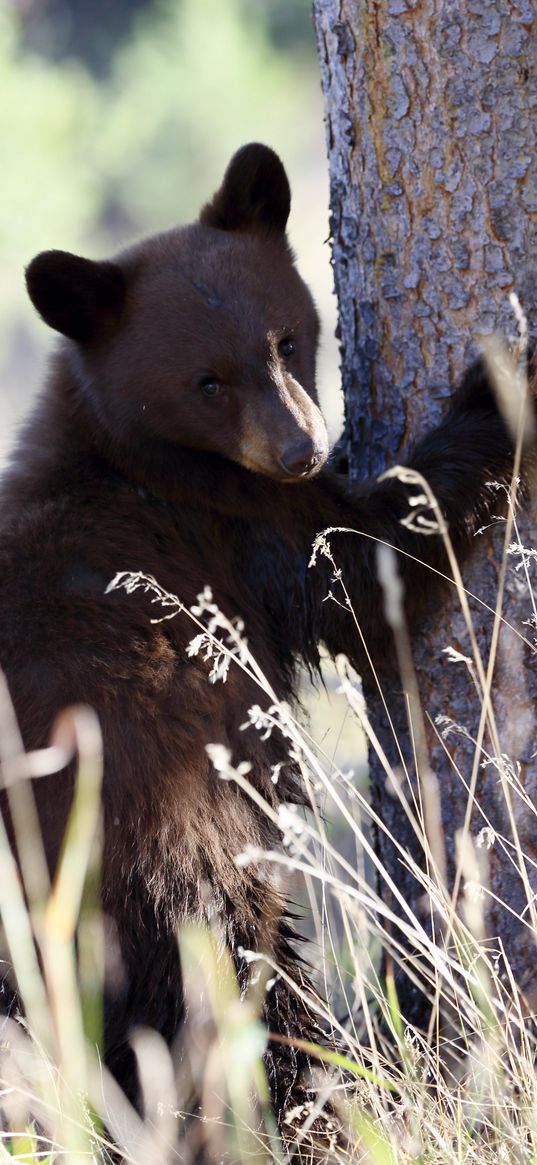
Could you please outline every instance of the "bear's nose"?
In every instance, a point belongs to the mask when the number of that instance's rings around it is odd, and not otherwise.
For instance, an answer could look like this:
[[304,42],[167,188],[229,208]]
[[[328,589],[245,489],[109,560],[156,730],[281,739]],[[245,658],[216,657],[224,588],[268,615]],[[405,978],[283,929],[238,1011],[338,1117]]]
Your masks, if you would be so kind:
[[319,452],[310,438],[305,438],[295,445],[288,448],[280,459],[280,465],[287,474],[294,477],[303,476],[313,469],[319,463],[320,457]]

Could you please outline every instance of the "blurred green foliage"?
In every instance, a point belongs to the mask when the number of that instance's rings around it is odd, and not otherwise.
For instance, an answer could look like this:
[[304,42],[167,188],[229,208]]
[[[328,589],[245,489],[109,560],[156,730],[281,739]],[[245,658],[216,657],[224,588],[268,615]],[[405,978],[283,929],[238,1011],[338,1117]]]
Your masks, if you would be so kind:
[[15,13],[4,10],[0,17],[0,127],[4,157],[0,226],[3,252],[17,253],[22,242],[29,252],[58,235],[69,245],[104,234],[146,229],[194,213],[232,151],[244,139],[266,136],[294,155],[308,138],[310,91],[316,83],[313,38],[309,55],[301,53],[296,60],[273,46],[266,23],[259,16],[260,5],[233,0],[167,0],[141,14],[131,37],[119,48],[106,79],[97,80],[82,64],[69,59],[57,63],[22,48]]
[[314,61],[294,61],[272,48],[264,26],[252,15],[246,18],[240,0],[226,0],[216,4],[185,0],[179,5],[170,2],[160,6],[158,14],[140,19],[137,35],[118,53],[106,92],[111,100],[97,157],[107,201],[125,208],[133,222],[151,226],[194,215],[227,161],[231,152],[246,140],[261,137],[283,143],[286,152],[297,154],[308,119],[308,101]]
[[[39,52],[55,62],[66,56],[75,57],[83,61],[98,76],[106,76],[119,43],[130,35],[137,15],[144,9],[150,16],[150,10],[158,7],[159,0],[92,0],[43,0],[7,0],[19,8],[22,24],[24,45]],[[283,52],[304,53],[311,57],[312,43],[311,0],[240,0],[239,17],[253,18],[262,25],[274,46]],[[175,10],[179,9],[186,0],[175,0]],[[199,0],[206,5],[208,0]]]

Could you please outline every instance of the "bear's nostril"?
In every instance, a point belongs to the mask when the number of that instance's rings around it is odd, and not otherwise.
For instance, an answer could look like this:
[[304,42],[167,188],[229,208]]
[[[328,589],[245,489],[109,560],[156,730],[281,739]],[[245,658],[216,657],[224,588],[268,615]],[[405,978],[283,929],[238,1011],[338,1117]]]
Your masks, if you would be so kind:
[[286,450],[280,459],[280,464],[286,473],[294,477],[304,475],[316,466],[320,459],[319,453],[311,439],[307,438]]

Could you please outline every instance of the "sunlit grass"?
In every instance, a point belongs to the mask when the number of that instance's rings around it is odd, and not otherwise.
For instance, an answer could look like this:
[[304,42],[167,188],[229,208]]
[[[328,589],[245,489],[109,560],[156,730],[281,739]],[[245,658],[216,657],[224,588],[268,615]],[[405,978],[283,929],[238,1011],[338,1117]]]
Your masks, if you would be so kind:
[[[462,828],[457,835],[455,887],[448,880],[437,780],[428,761],[426,731],[400,599],[396,562],[385,549],[380,571],[414,729],[413,745],[418,771],[417,791],[395,774],[371,723],[359,679],[344,654],[335,661],[339,690],[413,828],[413,854],[391,837],[402,868],[412,871],[426,907],[419,917],[381,861],[371,838],[386,831],[354,773],[340,769],[288,705],[281,702],[248,649],[242,624],[225,618],[207,587],[191,610],[144,573],[118,573],[109,588],[144,589],[154,604],[155,622],[185,612],[192,621],[191,653],[204,657],[211,682],[222,683],[231,667],[244,669],[260,691],[243,731],[282,735],[298,767],[311,808],[306,814],[294,806],[269,804],[250,782],[249,767],[215,740],[207,750],[220,779],[234,782],[278,828],[282,845],[269,851],[249,846],[235,858],[240,869],[262,861],[303,887],[312,933],[310,952],[318,994],[288,976],[268,951],[250,952],[251,986],[241,998],[230,956],[209,928],[182,926],[178,935],[188,1012],[179,1064],[156,1033],[142,1030],[133,1037],[144,1101],[143,1118],[133,1110],[98,1057],[104,962],[98,892],[101,833],[100,786],[102,762],[99,727],[92,711],[78,707],[62,714],[49,748],[25,755],[5,685],[0,692],[0,742],[2,769],[17,839],[18,868],[0,825],[0,906],[5,940],[25,1006],[25,1020],[6,1019],[0,1053],[0,1161],[106,1165],[119,1159],[141,1165],[166,1165],[176,1160],[290,1162],[292,1156],[376,1165],[514,1165],[537,1162],[537,1105],[533,1014],[499,939],[490,940],[487,909],[498,889],[487,882],[487,855],[495,845],[505,850],[526,897],[517,922],[531,947],[536,941],[532,860],[518,831],[513,801],[522,797],[528,816],[536,807],[511,776],[495,714],[490,661],[480,657],[464,588],[454,558],[450,563],[470,635],[472,656],[458,653],[457,666],[473,668],[483,710],[474,740],[475,758],[472,772],[459,773]],[[285,1042],[282,1033],[266,1033],[262,1020],[263,995],[275,973],[283,976],[317,1016],[327,1036],[321,1046],[297,1040],[314,1068],[315,1100],[286,1116],[282,1140],[274,1124],[262,1056],[268,1037]],[[49,887],[33,801],[32,782],[74,758],[78,764],[75,796],[57,875]],[[512,837],[498,836],[476,801],[475,773],[481,764],[493,765],[500,792],[506,799]],[[401,965],[432,1006],[427,1032],[407,1023],[397,992],[395,965]],[[520,545],[515,507],[510,505],[505,532],[505,559],[514,545],[524,569],[534,552]],[[324,1147],[309,1136],[317,1114],[328,1101],[333,1115]],[[330,544],[330,532],[324,532],[315,549],[331,559],[344,605],[349,599]],[[409,487],[423,492],[428,513],[448,539],[425,482],[413,480]],[[534,607],[529,571],[524,570],[530,617]],[[189,1113],[190,1096],[201,1098],[201,1111]],[[445,743],[445,766],[452,763]]]

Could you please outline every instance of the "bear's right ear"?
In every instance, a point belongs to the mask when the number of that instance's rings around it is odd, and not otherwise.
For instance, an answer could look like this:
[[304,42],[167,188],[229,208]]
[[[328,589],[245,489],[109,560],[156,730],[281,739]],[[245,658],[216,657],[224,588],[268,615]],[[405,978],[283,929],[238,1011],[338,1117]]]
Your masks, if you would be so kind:
[[267,146],[257,143],[251,143],[241,148],[232,158],[225,173],[222,185],[213,198],[202,210],[199,220],[206,225],[228,231],[255,230],[284,232],[290,212],[291,198],[289,183],[282,163],[276,153]]
[[119,317],[125,301],[125,281],[121,269],[112,262],[99,262],[86,259],[67,252],[53,250],[40,253],[26,268],[26,284],[30,299],[45,322],[57,331],[74,340],[83,343],[95,338],[106,326],[114,323]]

